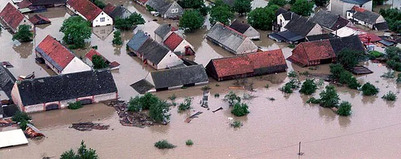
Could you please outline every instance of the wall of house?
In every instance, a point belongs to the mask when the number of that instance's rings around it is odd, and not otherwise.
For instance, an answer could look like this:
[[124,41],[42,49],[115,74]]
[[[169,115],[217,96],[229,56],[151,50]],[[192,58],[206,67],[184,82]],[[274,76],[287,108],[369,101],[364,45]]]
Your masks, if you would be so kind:
[[176,2],[174,1],[169,8],[164,14],[165,15],[162,15],[163,18],[176,19],[177,19],[182,16],[183,12],[183,8]]
[[380,15],[376,21],[376,25],[378,23],[381,23],[386,22],[383,16]]
[[307,35],[307,36],[314,35],[318,35],[323,33],[323,28],[318,24],[316,24]]
[[189,47],[193,49],[191,50],[194,50],[193,46],[187,41],[185,39],[176,47],[176,49],[172,51],[174,52],[178,52],[185,53],[185,47],[187,46],[191,46]]
[[113,19],[108,15],[104,12],[103,11],[92,21],[92,25],[93,27],[106,26],[113,25]]
[[283,28],[288,24],[289,20],[285,20],[284,16],[282,15],[284,14],[281,14],[277,16],[277,22],[275,22],[281,26],[281,27],[279,31],[281,31],[279,32],[284,31],[288,29]]
[[73,57],[75,58],[65,67],[61,73],[64,74],[79,72],[92,70],[91,69],[91,67],[86,64],[81,60],[77,57]]
[[245,35],[249,38],[254,40],[255,39],[260,39],[260,33],[252,27],[249,27],[244,34]]
[[237,48],[236,54],[242,54],[247,53],[256,52],[258,48],[249,38],[245,38],[245,39],[241,45]]
[[88,58],[85,57],[83,60],[83,62],[85,62],[88,66],[93,67],[93,65],[92,61]]
[[18,80],[14,85],[11,92],[11,96],[14,103],[15,104],[19,107],[22,112],[23,109],[22,108],[23,106],[20,94],[19,95],[19,90],[17,84]]
[[24,112],[29,113],[37,112],[46,110],[43,108],[45,108],[43,104],[43,103],[39,104],[26,106],[24,108]]
[[182,64],[183,64],[183,62],[177,55],[170,51],[166,54],[166,55],[159,63],[156,68],[157,69],[163,69],[175,66]]
[[113,100],[118,98],[118,96],[117,92],[112,92],[114,93],[110,93],[97,95],[94,96],[94,102],[100,102],[109,100]]
[[60,106],[61,108],[65,108],[70,104],[68,103],[72,103],[76,102],[76,99],[70,99],[66,100],[60,101]]

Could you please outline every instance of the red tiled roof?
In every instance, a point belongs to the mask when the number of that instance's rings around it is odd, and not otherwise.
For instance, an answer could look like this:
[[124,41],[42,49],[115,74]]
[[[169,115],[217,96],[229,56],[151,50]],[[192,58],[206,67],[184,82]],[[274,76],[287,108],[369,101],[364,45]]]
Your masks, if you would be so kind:
[[68,0],[67,3],[69,5],[73,8],[78,12],[84,16],[88,21],[93,21],[102,11],[101,9],[94,4],[88,0]]
[[170,34],[168,38],[164,41],[164,44],[171,50],[175,50],[177,47],[184,39],[177,34],[173,32],[173,33]]
[[355,5],[352,9],[358,12],[364,12],[365,10],[366,9],[356,6]]
[[94,49],[92,49],[84,56],[87,58],[91,61],[92,61],[92,57],[95,55],[97,55],[103,57],[104,60],[104,57],[98,52]]
[[286,65],[285,57],[284,56],[281,49],[279,49],[275,50],[267,51],[254,53],[244,54],[252,61],[253,67],[254,69],[263,68],[281,65]]
[[64,69],[73,59],[75,56],[73,53],[64,46],[61,44],[55,39],[52,36],[48,35],[38,46],[37,48],[41,49],[44,53],[48,55],[53,61]]
[[14,30],[17,30],[18,27],[21,22],[24,18],[24,15],[17,10],[11,3],[8,3],[1,12],[0,14],[0,18],[10,27]]
[[296,47],[300,47],[300,49],[293,50],[297,51],[301,51],[305,53],[308,59],[308,61],[312,61],[324,59],[327,59],[335,57],[335,53],[333,49],[329,40],[321,40],[323,41],[319,41],[305,42],[301,43]]
[[103,10],[106,14],[110,15],[115,9],[116,8],[113,4],[109,3],[104,7],[106,8],[103,8]]
[[23,1],[17,4],[17,6],[21,9],[22,8],[26,8],[32,5],[32,3],[28,0],[23,0]]
[[35,15],[30,18],[29,17],[29,21],[30,21],[34,24],[36,25],[37,24],[41,21],[46,21],[47,23],[51,23],[51,22],[48,18],[38,14]]
[[225,77],[229,76],[238,75],[244,74],[251,73],[254,71],[253,67],[248,57],[244,56],[238,56],[234,57],[224,58],[217,59],[213,59],[212,61],[218,76],[219,77]]
[[380,41],[381,40],[382,40],[380,37],[375,34],[371,33],[364,33],[366,34],[362,34],[358,35],[360,39],[363,43],[376,42]]

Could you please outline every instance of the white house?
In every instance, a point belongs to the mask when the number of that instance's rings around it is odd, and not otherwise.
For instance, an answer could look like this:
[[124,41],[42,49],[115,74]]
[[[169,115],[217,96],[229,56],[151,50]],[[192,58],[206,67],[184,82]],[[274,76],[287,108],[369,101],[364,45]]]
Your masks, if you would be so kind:
[[76,14],[80,16],[86,20],[91,22],[92,23],[92,27],[96,27],[103,26],[113,25],[113,19],[108,15],[101,9],[94,4],[88,0],[68,0],[66,5],[68,9],[69,9]]
[[371,29],[379,30],[383,30],[384,31],[388,30],[388,26],[386,21],[383,16],[382,16],[379,14],[365,9],[357,6],[354,6],[352,9],[347,11],[347,19],[351,20],[353,22],[358,24],[363,25]]
[[43,62],[50,68],[55,72],[58,74],[64,74],[91,70],[91,67],[86,64],[80,59],[74,55],[71,51],[61,44],[54,38],[52,36],[48,35],[35,49],[35,51],[37,58],[43,59]]
[[328,11],[330,11],[335,14],[342,15],[340,16],[346,17],[346,13],[347,11],[352,9],[355,5],[370,11],[372,11],[372,8],[373,4],[372,0],[330,0],[330,2],[327,8],[328,8]]
[[175,32],[171,32],[163,43],[166,46],[173,52],[180,55],[194,55],[195,53],[192,45],[187,41]]

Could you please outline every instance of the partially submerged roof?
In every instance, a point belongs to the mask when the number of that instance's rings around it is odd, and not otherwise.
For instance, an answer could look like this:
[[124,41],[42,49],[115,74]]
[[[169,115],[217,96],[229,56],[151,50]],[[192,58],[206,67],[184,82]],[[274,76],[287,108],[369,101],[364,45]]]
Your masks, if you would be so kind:
[[288,30],[294,33],[304,37],[314,28],[317,24],[308,19],[301,16],[297,17],[299,18],[292,18],[292,20],[288,22],[288,24],[284,27]]
[[202,65],[194,65],[192,66],[168,69],[160,71],[151,72],[151,74],[153,81],[154,85],[156,89],[165,88],[184,85],[209,82],[208,81],[208,77],[204,68]]
[[11,3],[7,3],[7,4],[4,8],[0,13],[0,19],[1,19],[10,27],[14,30],[17,30],[18,27],[22,20],[23,22],[24,18],[24,15],[14,7]]
[[364,34],[359,34],[358,36],[361,42],[362,41],[364,43],[379,42],[377,41],[383,40],[380,37],[373,33],[362,33]]
[[145,79],[143,79],[130,85],[133,88],[139,93],[142,94],[144,94],[150,90],[154,88],[154,85],[150,83],[150,82]]
[[326,34],[321,34],[308,36],[305,38],[309,41],[312,41],[321,40],[335,38],[335,35],[334,35],[330,33]]
[[19,9],[26,8],[32,5],[32,3],[28,0],[24,0],[21,2],[17,3],[17,5]]
[[148,5],[157,11],[161,14],[164,14],[168,9],[171,5],[173,3],[171,3],[167,0],[148,0],[146,3],[146,5]]
[[389,28],[387,22],[382,22],[384,23],[378,23],[374,24],[374,26],[377,30],[381,31],[385,31],[389,30]]
[[92,61],[93,56],[96,55],[101,57],[104,58],[101,54],[94,49],[92,49],[84,56],[87,58],[91,61]]
[[94,4],[88,0],[68,0],[67,3],[68,4],[83,16],[89,21],[93,21],[102,11],[101,9]]
[[121,6],[117,6],[109,15],[113,18],[115,19],[120,18],[127,18],[133,13],[131,12],[126,8],[125,7],[120,5]]
[[4,91],[6,95],[7,95],[10,100],[11,98],[11,92],[13,87],[16,80],[12,73],[6,68],[2,66],[0,66],[0,90]]
[[234,51],[235,51],[239,48],[246,38],[246,36],[235,30],[219,22],[217,22],[209,31],[207,34],[207,37],[211,38],[212,40],[216,41],[226,47]]
[[92,71],[77,72],[79,73],[64,74],[55,76],[51,76],[40,78],[25,80],[22,81],[17,84],[23,105],[26,106],[56,101],[61,101],[71,99],[76,99],[76,98],[117,92],[117,88],[114,81],[112,74],[109,70],[97,70],[93,71]]
[[113,4],[109,3],[103,8],[103,10],[104,12],[109,15],[113,12],[116,8]]
[[294,42],[304,39],[304,37],[298,34],[292,32],[288,30],[285,30],[285,31],[274,33],[272,33],[268,36],[272,36],[271,37],[281,41],[292,42]]
[[147,39],[150,39],[149,35],[145,34],[146,33],[141,30],[140,30],[135,34],[134,35],[127,44],[127,46],[131,49],[135,51],[138,51],[140,47],[144,44]]
[[350,36],[346,37],[329,39],[330,43],[331,44],[334,51],[337,54],[341,51],[345,49],[348,49],[356,51],[365,52],[365,50],[363,46],[361,41],[357,35],[352,35],[354,36]]
[[33,4],[31,5],[38,6],[52,5],[59,4],[66,4],[66,1],[68,0],[31,0],[29,1]]
[[249,27],[251,27],[250,25],[245,23],[238,20],[236,20],[230,25],[230,29],[231,28],[243,34],[247,31]]
[[164,42],[165,45],[171,50],[175,50],[178,46],[184,39],[180,36],[177,34],[173,32],[174,33],[172,33],[168,36]]
[[308,60],[311,61],[326,59],[337,57],[331,45],[329,40],[325,40],[323,41],[317,41],[307,42],[303,42],[298,45],[296,50],[302,51],[306,55]]
[[75,55],[58,41],[54,38],[52,36],[48,35],[35,49],[41,56],[52,64],[58,71],[62,71],[75,57]]
[[252,66],[251,62],[248,58],[248,57],[244,55],[239,55],[241,56],[230,57],[224,58],[212,59],[210,62],[214,67],[216,71],[217,76],[220,77],[234,76],[236,75],[252,73],[254,70],[253,66]]
[[336,30],[343,27],[347,25],[349,21],[348,20],[343,18],[339,15],[334,14],[329,11],[323,10],[321,10],[315,14],[310,20],[315,23],[317,23],[322,26],[333,30]]
[[268,51],[253,53],[245,54],[252,63],[254,69],[265,68],[273,67],[282,65],[286,65],[284,66],[287,67],[286,63],[285,58],[281,49],[277,49],[275,50]]
[[1,131],[0,134],[0,148],[2,148],[14,146],[23,145],[28,144],[28,141],[24,133],[21,129],[15,129],[17,130]]

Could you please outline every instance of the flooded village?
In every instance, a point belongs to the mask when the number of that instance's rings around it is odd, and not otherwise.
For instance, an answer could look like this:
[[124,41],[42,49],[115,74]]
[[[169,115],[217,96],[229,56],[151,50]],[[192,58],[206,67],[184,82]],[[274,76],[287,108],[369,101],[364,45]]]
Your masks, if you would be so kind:
[[[182,2],[157,0],[103,0],[104,8],[100,10],[95,4],[100,0],[54,0],[51,6],[35,5],[36,0],[0,0],[0,19],[1,23],[0,40],[0,98],[2,105],[0,111],[0,158],[62,158],[66,151],[78,149],[82,140],[90,148],[95,150],[98,158],[305,158],[400,158],[401,125],[400,76],[401,36],[394,26],[400,16],[391,19],[386,12],[379,9],[400,8],[398,1],[377,4],[374,0],[329,0],[323,5],[313,6],[307,15],[302,15],[293,8],[298,3],[270,4],[268,0],[252,0],[250,13],[230,17],[227,25],[222,21],[209,22],[215,5],[227,5],[234,13],[234,1],[204,1],[203,7],[209,7],[201,27],[187,32],[180,22],[183,15],[191,9],[181,7]],[[68,45],[61,30],[64,21],[73,17],[82,17],[89,21],[91,35],[84,40],[84,47],[74,48]],[[127,17],[132,14],[140,15],[145,22],[125,30],[116,28],[116,16]],[[25,42],[14,38],[19,26],[24,24],[32,25],[33,41]],[[261,29],[261,23],[251,22],[260,8],[273,18],[268,28]],[[327,107],[323,96],[329,92],[333,85],[338,98]],[[172,144],[171,149],[159,149],[156,143],[165,140]],[[310,94],[304,91],[308,79],[313,79],[314,90]],[[144,103],[155,101],[160,108],[154,109],[146,108]],[[21,112],[27,113],[31,119],[16,121],[15,113],[27,119]],[[96,59],[100,59],[108,66],[97,69]],[[115,44],[116,32],[121,32],[121,45]],[[370,83],[376,87],[371,94],[364,90]],[[343,106],[347,102],[352,106],[342,114]],[[154,116],[155,112],[160,112],[164,117]],[[161,2],[169,7],[158,7]],[[394,99],[387,98],[391,91]],[[356,55],[350,57],[343,52]]]

